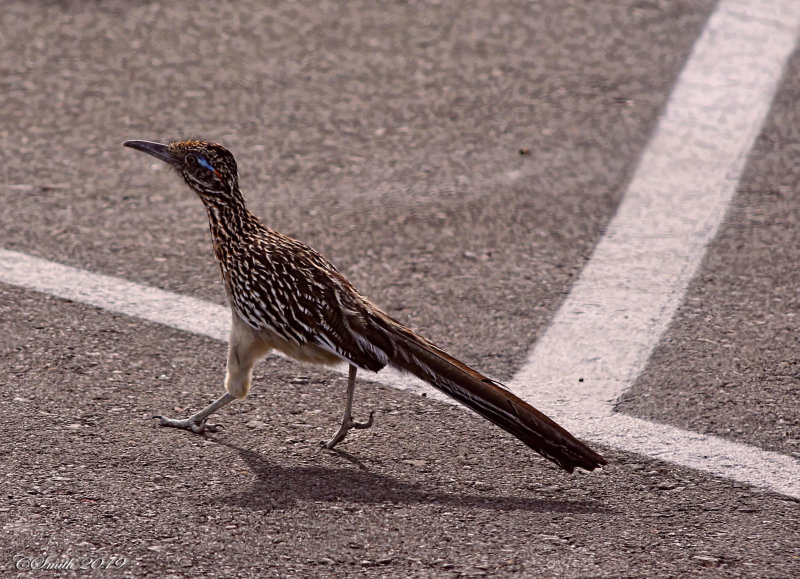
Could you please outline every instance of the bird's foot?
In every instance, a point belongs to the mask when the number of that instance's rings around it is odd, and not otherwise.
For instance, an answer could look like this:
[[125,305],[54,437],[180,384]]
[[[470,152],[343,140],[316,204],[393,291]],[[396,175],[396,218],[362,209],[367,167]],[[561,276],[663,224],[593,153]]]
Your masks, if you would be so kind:
[[208,424],[206,419],[198,420],[193,417],[191,417],[184,419],[172,419],[161,415],[153,417],[160,420],[160,425],[163,426],[178,428],[189,430],[197,434],[201,434],[207,432],[217,432],[223,425],[215,424]]
[[350,429],[365,429],[370,428],[373,424],[374,411],[371,411],[368,420],[365,422],[357,422],[349,415],[345,417],[337,433],[333,438],[326,442],[321,442],[321,446],[327,449],[331,449],[345,438]]

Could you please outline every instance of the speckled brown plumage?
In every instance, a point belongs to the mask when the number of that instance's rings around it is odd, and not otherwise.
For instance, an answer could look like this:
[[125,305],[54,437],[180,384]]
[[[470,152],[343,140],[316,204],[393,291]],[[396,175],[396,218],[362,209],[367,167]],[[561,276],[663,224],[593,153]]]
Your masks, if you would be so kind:
[[226,382],[227,394],[205,410],[185,420],[162,419],[162,424],[201,431],[209,414],[248,391],[253,362],[272,348],[298,359],[318,363],[348,362],[351,368],[344,419],[337,435],[326,444],[329,448],[340,442],[351,428],[366,428],[373,423],[356,423],[350,415],[356,368],[377,372],[389,364],[421,378],[509,432],[548,459],[570,472],[576,467],[591,470],[606,463],[604,458],[498,383],[473,370],[383,312],[360,293],[325,257],[306,245],[267,227],[247,209],[239,187],[237,167],[233,155],[220,145],[198,141],[182,141],[164,145],[142,141],[129,141],[124,144],[148,153],[172,165],[202,200],[207,210],[213,246],[233,313],[233,321]]

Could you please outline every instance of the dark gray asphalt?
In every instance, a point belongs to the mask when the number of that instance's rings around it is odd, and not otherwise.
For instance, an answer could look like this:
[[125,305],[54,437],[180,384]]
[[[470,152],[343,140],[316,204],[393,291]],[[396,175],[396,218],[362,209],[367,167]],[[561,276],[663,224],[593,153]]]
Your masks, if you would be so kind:
[[239,158],[243,187],[253,209],[273,227],[304,240],[330,257],[374,302],[503,380],[513,373],[587,257],[617,203],[657,115],[711,3],[642,4],[635,2],[604,8],[553,1],[545,4],[483,2],[470,8],[440,5],[348,3],[345,7],[285,4],[273,9],[255,3],[222,9],[215,3],[151,3],[124,9],[124,3],[38,7],[13,2],[2,17],[5,63],[0,62],[0,90],[3,95],[6,200],[0,218],[7,248],[219,301],[223,296],[210,252],[204,212],[188,190],[169,174],[149,171],[150,163],[119,145],[128,138],[165,139],[199,135],[225,143]]
[[123,556],[129,575],[251,577],[278,576],[452,577],[457,576],[684,576],[701,572],[719,576],[789,577],[798,567],[796,537],[798,503],[742,485],[608,450],[610,466],[601,473],[567,476],[482,420],[451,406],[366,383],[359,391],[357,410],[376,409],[376,426],[349,439],[338,454],[317,451],[317,442],[333,433],[339,413],[344,379],[274,358],[261,366],[252,396],[218,417],[227,428],[207,438],[157,427],[150,417],[155,409],[176,413],[206,403],[223,369],[224,344],[4,286],[0,311],[7,382],[0,392],[0,414],[12,417],[13,444],[3,444],[0,472],[3,528],[0,557],[8,573],[16,554],[86,557]]
[[[120,145],[124,139],[202,137],[221,141],[236,154],[250,207],[270,225],[321,249],[374,301],[463,359],[502,380],[511,376],[560,303],[611,217],[672,84],[714,2],[679,1],[551,2],[404,3],[240,3],[6,2],[0,15],[0,246],[222,303],[201,203],[172,175]],[[0,412],[5,440],[0,449],[0,570],[14,574],[14,556],[126,557],[129,576],[561,576],[792,576],[800,571],[798,503],[745,486],[604,448],[611,465],[601,474],[566,476],[489,425],[455,408],[364,382],[356,402],[357,412],[377,409],[375,428],[353,436],[338,454],[316,452],[316,443],[336,429],[343,388],[341,376],[274,358],[259,367],[252,396],[219,414],[226,430],[204,438],[154,427],[151,415],[192,411],[222,392],[225,344],[11,287],[0,286]],[[798,147],[793,96],[798,72],[793,64],[726,225],[671,332],[624,406],[627,411],[788,452],[797,452],[797,372],[793,337],[796,189],[791,153]]]

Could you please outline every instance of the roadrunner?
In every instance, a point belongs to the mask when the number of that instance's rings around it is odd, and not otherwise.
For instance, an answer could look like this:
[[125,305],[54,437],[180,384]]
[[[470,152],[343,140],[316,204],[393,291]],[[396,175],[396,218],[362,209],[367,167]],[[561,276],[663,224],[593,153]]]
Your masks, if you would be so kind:
[[238,182],[237,163],[230,152],[218,144],[192,140],[165,144],[143,141],[127,141],[123,145],[148,153],[173,167],[202,200],[207,212],[214,251],[232,311],[232,321],[225,383],[226,393],[201,411],[183,420],[158,416],[161,425],[203,432],[208,417],[231,401],[244,398],[250,389],[253,364],[273,348],[297,360],[322,364],[349,363],[344,413],[339,431],[323,445],[330,449],[343,440],[350,430],[368,428],[373,424],[373,412],[365,422],[356,422],[351,415],[357,368],[376,372],[389,365],[419,377],[521,440],[535,451],[571,473],[577,466],[590,471],[606,463],[604,458],[568,433],[565,429],[497,383],[464,364],[379,309],[353,287],[328,259],[306,245],[267,227],[247,209]]

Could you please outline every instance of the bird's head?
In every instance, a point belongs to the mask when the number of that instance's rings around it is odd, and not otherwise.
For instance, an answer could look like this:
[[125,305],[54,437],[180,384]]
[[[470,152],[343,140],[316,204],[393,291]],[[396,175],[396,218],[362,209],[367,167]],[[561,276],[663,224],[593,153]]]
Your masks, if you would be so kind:
[[232,154],[219,144],[193,140],[171,142],[167,144],[136,140],[123,142],[124,145],[147,153],[166,163],[175,169],[195,192],[205,201],[224,202],[225,198],[238,193],[238,174],[236,162]]

